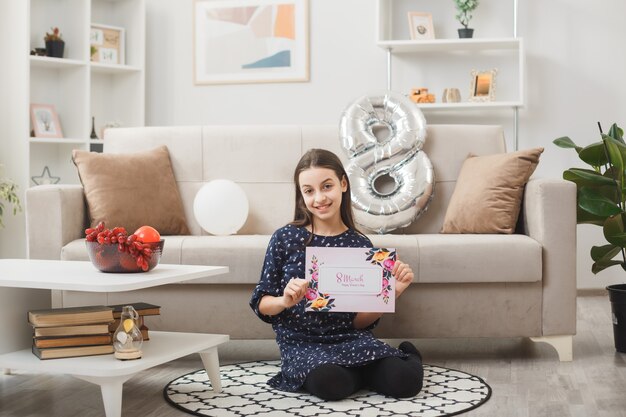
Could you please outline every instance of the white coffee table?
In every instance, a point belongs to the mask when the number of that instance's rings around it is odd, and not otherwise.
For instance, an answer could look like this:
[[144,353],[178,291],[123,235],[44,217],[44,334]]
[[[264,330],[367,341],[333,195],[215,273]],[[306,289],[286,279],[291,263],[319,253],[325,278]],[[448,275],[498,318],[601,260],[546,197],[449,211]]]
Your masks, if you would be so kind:
[[0,259],[0,288],[2,296],[0,306],[0,343],[0,368],[67,374],[100,385],[107,417],[121,417],[122,394],[124,382],[141,371],[196,352],[200,355],[214,390],[221,391],[217,346],[230,340],[228,335],[150,331],[150,340],[142,345],[143,358],[132,361],[119,361],[112,355],[93,356],[47,360],[40,360],[31,352],[32,340],[32,329],[27,323],[27,310],[49,307],[50,290],[70,290],[96,292],[111,292],[128,291],[208,277],[228,272],[228,267],[160,264],[151,272],[132,274],[107,274],[97,271],[90,262],[12,259]]

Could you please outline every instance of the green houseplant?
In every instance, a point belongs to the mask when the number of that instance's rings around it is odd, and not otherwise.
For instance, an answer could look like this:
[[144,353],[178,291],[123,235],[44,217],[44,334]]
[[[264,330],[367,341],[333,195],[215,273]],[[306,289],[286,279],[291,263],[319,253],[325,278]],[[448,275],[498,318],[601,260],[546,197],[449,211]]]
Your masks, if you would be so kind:
[[[592,270],[594,274],[613,266],[620,265],[626,272],[626,143],[623,137],[624,132],[617,124],[613,124],[607,134],[603,133],[599,123],[601,140],[584,147],[578,146],[568,137],[559,137],[552,142],[559,147],[574,149],[581,160],[591,167],[591,169],[571,168],[564,171],[563,178],[575,183],[577,187],[577,223],[596,225],[602,227],[607,244],[591,248],[590,254],[593,261]],[[626,283],[607,286],[612,306],[615,342],[616,351],[626,352]]]
[[455,4],[457,11],[456,18],[464,27],[458,30],[459,38],[472,38],[474,29],[468,27],[469,23],[473,16],[471,12],[476,9],[479,4],[479,0],[453,0]]
[[4,228],[3,220],[3,216],[5,209],[5,202],[11,204],[13,207],[13,214],[15,215],[19,211],[21,211],[21,207],[19,199],[17,193],[17,185],[11,181],[6,179],[0,179],[0,228]]

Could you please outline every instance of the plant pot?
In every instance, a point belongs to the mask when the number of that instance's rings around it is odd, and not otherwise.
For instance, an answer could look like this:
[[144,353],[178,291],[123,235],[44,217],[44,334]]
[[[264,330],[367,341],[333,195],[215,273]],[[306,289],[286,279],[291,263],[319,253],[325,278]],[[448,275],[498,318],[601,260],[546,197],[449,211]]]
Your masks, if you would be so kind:
[[459,38],[472,38],[474,29],[470,28],[462,28],[458,29]]
[[64,50],[64,46],[65,42],[62,40],[54,40],[45,42],[46,46],[46,55],[50,57],[63,58]]
[[606,287],[609,293],[609,299],[611,303],[615,347],[618,352],[626,353],[626,284],[618,284],[612,285]]

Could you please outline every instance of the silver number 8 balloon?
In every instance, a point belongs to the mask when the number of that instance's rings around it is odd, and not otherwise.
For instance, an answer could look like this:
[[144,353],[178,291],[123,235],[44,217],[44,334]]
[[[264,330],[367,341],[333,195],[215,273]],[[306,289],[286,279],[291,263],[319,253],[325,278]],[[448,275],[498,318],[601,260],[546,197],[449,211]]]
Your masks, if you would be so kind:
[[363,97],[350,104],[343,112],[340,123],[340,134],[341,144],[349,159],[346,169],[352,187],[352,200],[355,211],[355,220],[358,225],[368,230],[381,234],[410,224],[425,211],[434,194],[434,173],[432,164],[426,154],[421,150],[426,139],[426,124],[424,116],[417,106],[407,98],[397,93],[388,92],[381,95]]

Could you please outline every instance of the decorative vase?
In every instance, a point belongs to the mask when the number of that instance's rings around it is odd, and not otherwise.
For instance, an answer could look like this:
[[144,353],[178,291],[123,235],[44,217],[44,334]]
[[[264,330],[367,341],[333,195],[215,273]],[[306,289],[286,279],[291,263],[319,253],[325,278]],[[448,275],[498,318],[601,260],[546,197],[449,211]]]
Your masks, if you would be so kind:
[[459,38],[472,38],[474,29],[470,28],[462,28],[458,29]]
[[616,284],[605,287],[609,293],[609,297],[611,304],[615,349],[619,352],[626,353],[626,284]]
[[137,321],[139,316],[133,306],[129,305],[123,307],[120,319],[120,323],[113,336],[113,344],[116,358],[122,360],[138,359],[142,357],[141,347],[143,342],[143,338]]
[[92,117],[92,128],[90,136],[91,139],[99,139],[96,133],[95,128],[95,117]]
[[460,92],[458,88],[446,88],[443,93],[442,96],[442,102],[447,103],[454,103],[459,102],[461,101],[461,97]]
[[46,54],[48,57],[63,58],[65,41],[61,40],[52,40],[45,42],[46,46]]

